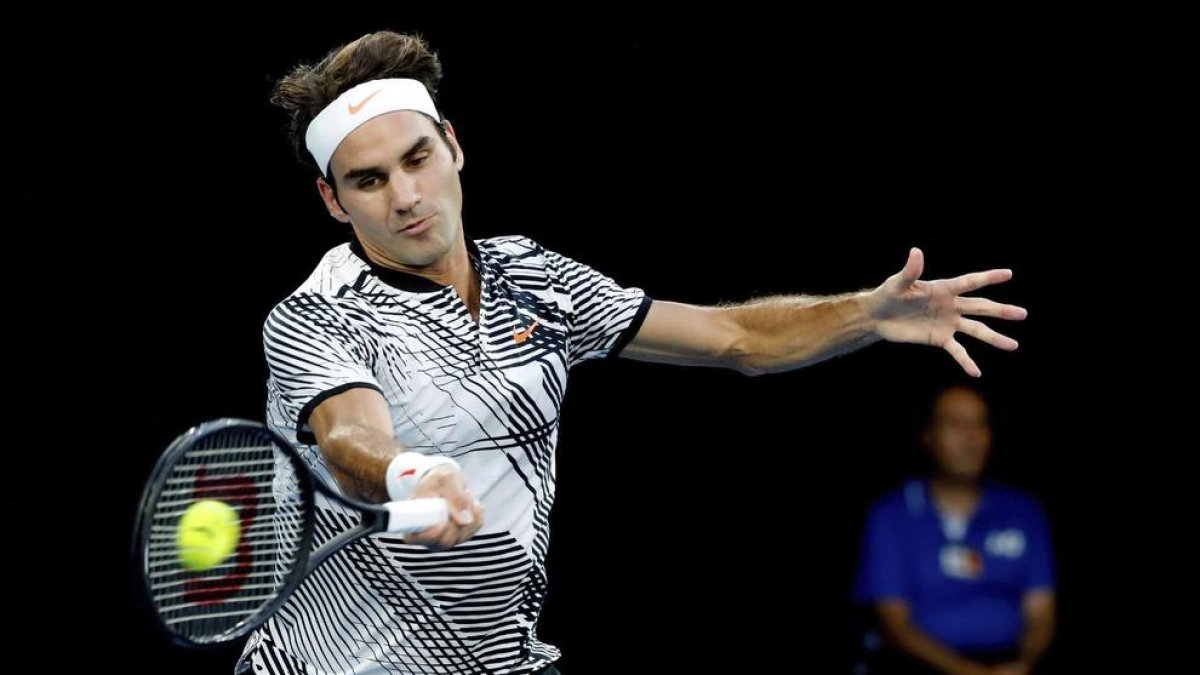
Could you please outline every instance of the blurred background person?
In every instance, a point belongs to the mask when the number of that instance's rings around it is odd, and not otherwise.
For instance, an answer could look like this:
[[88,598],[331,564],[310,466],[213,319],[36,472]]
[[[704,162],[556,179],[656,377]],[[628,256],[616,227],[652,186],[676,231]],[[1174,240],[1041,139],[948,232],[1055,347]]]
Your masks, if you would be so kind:
[[987,403],[977,390],[956,384],[936,392],[920,440],[933,462],[928,477],[910,480],[879,499],[869,510],[855,590],[856,600],[872,608],[885,647],[859,666],[859,673],[941,673],[953,675],[1021,675],[1032,673],[1051,643],[1055,628],[1054,566],[1049,531],[1039,504],[1028,493],[982,478],[993,446]]

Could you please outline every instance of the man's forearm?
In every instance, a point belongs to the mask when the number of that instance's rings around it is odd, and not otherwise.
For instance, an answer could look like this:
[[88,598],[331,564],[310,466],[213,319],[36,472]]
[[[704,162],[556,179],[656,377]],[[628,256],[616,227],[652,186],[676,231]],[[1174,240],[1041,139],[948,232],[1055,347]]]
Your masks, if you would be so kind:
[[791,370],[816,363],[834,356],[855,350],[880,340],[874,329],[874,323],[866,308],[865,291],[831,296],[775,296],[725,308],[742,329],[744,337],[738,347],[737,360],[740,370],[753,375]]
[[321,452],[332,473],[345,493],[369,503],[381,503],[389,501],[386,482],[387,467],[392,459],[404,449],[396,440],[373,429],[354,425],[348,425],[335,429],[321,443]]
[[981,665],[962,657],[913,626],[889,632],[889,638],[896,648],[923,662],[928,664],[942,672],[953,675],[975,675],[986,671]]
[[1053,617],[1040,617],[1034,620],[1027,619],[1019,643],[1020,656],[1022,661],[1031,666],[1035,664],[1044,656],[1052,641],[1054,630],[1054,622]]

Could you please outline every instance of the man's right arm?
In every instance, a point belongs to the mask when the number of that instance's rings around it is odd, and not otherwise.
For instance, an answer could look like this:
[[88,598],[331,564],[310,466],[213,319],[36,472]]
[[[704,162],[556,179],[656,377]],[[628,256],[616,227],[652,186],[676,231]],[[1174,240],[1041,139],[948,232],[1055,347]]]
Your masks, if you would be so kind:
[[875,603],[875,608],[881,622],[883,631],[888,640],[893,646],[907,654],[949,675],[988,675],[993,672],[991,668],[966,659],[918,628],[911,620],[910,608],[906,601],[893,598],[884,598]]
[[[395,439],[387,402],[377,390],[367,387],[355,387],[328,398],[315,407],[308,419],[322,455],[342,490],[352,497],[372,503],[389,501],[386,485],[386,472],[393,457],[407,450]],[[447,500],[452,517],[447,523],[407,537],[409,541],[447,548],[467,540],[477,532],[483,523],[483,507],[468,491],[466,479],[461,470],[450,465],[434,466],[415,488],[411,497],[441,497]]]

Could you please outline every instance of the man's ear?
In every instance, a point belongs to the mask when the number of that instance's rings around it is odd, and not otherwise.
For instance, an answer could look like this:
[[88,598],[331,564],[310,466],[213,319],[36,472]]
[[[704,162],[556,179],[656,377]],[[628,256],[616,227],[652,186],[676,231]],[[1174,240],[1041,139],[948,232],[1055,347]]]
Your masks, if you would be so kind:
[[454,128],[448,119],[444,119],[443,122],[447,135],[448,140],[452,143],[455,150],[455,162],[457,169],[461,171],[464,165],[464,154],[461,146],[458,142]]
[[323,177],[318,177],[316,182],[320,194],[331,216],[340,222],[345,223],[350,223],[350,218],[338,202],[335,191]]

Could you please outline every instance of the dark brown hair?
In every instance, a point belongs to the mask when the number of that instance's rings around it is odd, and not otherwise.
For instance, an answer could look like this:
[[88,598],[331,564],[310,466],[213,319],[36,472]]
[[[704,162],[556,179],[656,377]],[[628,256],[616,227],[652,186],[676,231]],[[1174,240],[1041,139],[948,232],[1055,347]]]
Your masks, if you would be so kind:
[[[368,34],[335,49],[315,65],[300,64],[277,82],[270,101],[289,114],[288,135],[300,161],[309,165],[315,165],[305,146],[305,134],[308,126],[318,113],[345,91],[366,81],[385,78],[410,78],[422,82],[436,102],[436,93],[442,77],[442,69],[439,59],[420,36],[382,31]],[[454,155],[455,151],[446,136],[445,122],[432,120]],[[323,173],[329,167],[318,167]]]

